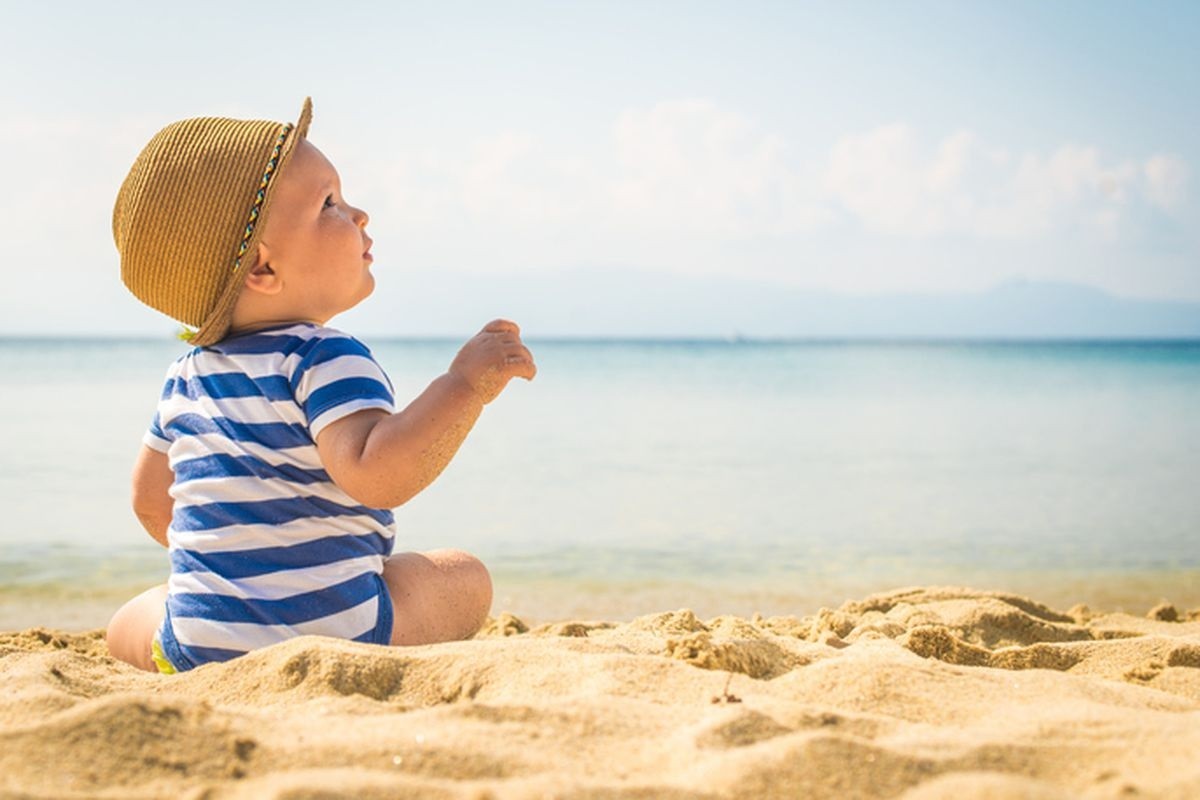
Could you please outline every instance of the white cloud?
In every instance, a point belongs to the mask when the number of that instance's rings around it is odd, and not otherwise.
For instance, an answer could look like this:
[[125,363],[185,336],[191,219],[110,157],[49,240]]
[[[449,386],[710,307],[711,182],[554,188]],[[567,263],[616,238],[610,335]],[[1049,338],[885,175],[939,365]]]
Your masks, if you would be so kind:
[[[401,260],[501,271],[529,266],[598,263],[642,264],[685,272],[792,275],[800,262],[808,273],[842,263],[848,240],[863,230],[895,245],[900,238],[930,255],[929,240],[1043,243],[1060,232],[1084,233],[1094,244],[1117,240],[1152,214],[1178,214],[1190,205],[1189,164],[1166,152],[1119,160],[1084,142],[1022,152],[987,141],[980,133],[962,128],[937,138],[899,122],[845,135],[823,151],[709,100],[679,100],[621,111],[610,122],[571,139],[518,130],[482,131],[470,142],[412,140],[380,151],[373,135],[347,130],[338,138],[318,139],[343,175],[349,197],[370,211],[382,251],[391,243]],[[37,253],[51,240],[59,257],[72,265],[114,259],[107,217],[119,183],[137,151],[162,123],[162,118],[59,115],[7,117],[0,121],[0,143],[6,172],[23,190],[0,198],[4,237],[14,252]]]
[[727,237],[812,231],[833,218],[829,207],[821,202],[815,180],[800,166],[789,162],[782,136],[763,132],[751,119],[699,100],[662,103],[648,109],[630,109],[619,114],[607,135],[598,141],[573,143],[573,149],[526,134],[505,132],[474,140],[455,154],[441,149],[406,155],[372,173],[395,188],[388,207],[402,217],[430,222],[468,217],[473,224],[488,227],[581,228],[619,236],[640,235]]
[[1179,205],[1185,192],[1185,169],[1180,160],[1157,155],[1143,162],[1106,160],[1097,147],[1064,144],[1046,155],[1029,151],[1015,158],[1002,148],[987,146],[971,131],[958,131],[938,142],[926,156],[914,130],[905,124],[893,124],[843,138],[831,149],[825,182],[830,197],[867,230],[882,234],[918,238],[947,234],[1006,239],[1026,238],[1073,226],[1091,227],[1108,238],[1116,234],[1132,205],[1140,200],[1166,209]]
[[1181,205],[1185,195],[1189,172],[1187,165],[1180,158],[1169,155],[1155,155],[1146,161],[1143,167],[1143,174],[1147,199],[1154,205],[1167,211],[1173,211]]
[[1105,166],[1097,148],[1069,144],[1061,146],[1047,156],[1036,153],[1026,153],[1021,156],[1014,172],[1000,171],[964,189],[981,199],[980,213],[966,224],[962,232],[990,238],[1025,238],[1047,233],[1057,228],[1079,225],[1096,227],[1100,232],[1110,232],[1120,219],[1119,206],[1125,205],[1136,170],[1130,161]]
[[615,164],[605,187],[611,214],[618,224],[709,234],[737,236],[759,233],[788,233],[816,228],[828,217],[801,169],[789,161],[783,136],[761,131],[752,120],[703,99],[661,103],[647,110],[626,110],[619,116],[614,129]]
[[510,132],[475,142],[458,175],[459,197],[462,206],[475,222],[483,222],[500,215],[508,224],[523,226],[559,225],[574,220],[582,209],[579,204],[584,198],[569,191],[573,183],[571,166],[547,157],[532,136]]
[[890,124],[864,134],[844,137],[830,150],[823,183],[829,201],[839,204],[867,229],[877,233],[914,236],[933,235],[957,228],[974,211],[975,199],[963,190],[972,161],[974,138],[969,131],[958,132],[944,140],[930,159],[922,159],[914,132],[904,124]]
[[914,239],[951,235],[990,239],[1026,239],[1071,229],[1086,229],[1103,238],[1117,237],[1139,207],[1178,209],[1187,195],[1187,167],[1177,156],[1155,155],[1141,161],[1106,157],[1096,146],[1067,143],[1048,151],[1011,152],[964,128],[932,141],[907,124],[895,123],[842,137],[825,153],[797,154],[783,134],[767,130],[751,118],[705,100],[679,100],[619,113],[607,138],[584,142],[550,142],[528,133],[501,132],[464,146],[412,155],[377,172],[392,187],[386,204],[404,218],[438,226],[438,220],[466,220],[473,226],[628,236],[681,237],[735,242],[746,237],[803,234],[832,229],[840,218],[873,234]]

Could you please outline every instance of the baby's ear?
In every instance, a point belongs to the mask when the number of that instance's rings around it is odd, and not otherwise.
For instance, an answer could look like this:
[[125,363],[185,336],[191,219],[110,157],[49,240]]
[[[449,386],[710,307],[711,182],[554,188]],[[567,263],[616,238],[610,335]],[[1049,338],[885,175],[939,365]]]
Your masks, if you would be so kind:
[[282,288],[282,283],[277,275],[268,262],[269,254],[265,246],[260,243],[256,260],[244,279],[244,285],[246,289],[269,295],[277,294]]

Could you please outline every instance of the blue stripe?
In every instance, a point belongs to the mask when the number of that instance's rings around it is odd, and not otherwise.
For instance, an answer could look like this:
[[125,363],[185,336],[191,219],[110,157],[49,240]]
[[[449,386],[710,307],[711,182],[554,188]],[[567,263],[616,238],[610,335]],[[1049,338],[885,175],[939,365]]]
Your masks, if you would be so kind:
[[186,671],[206,663],[215,661],[220,662],[227,661],[245,654],[248,650],[187,646],[182,645],[177,639],[173,630],[170,598],[169,597],[163,625],[161,629],[161,644],[169,662],[180,672]]
[[302,496],[256,501],[227,501],[176,507],[170,526],[177,531],[200,531],[236,525],[260,524],[279,525],[300,519],[313,518],[319,519],[347,516],[368,516],[380,525],[390,525],[394,519],[391,511],[370,508],[362,505],[348,506],[316,496]]
[[176,639],[172,628],[169,599],[166,605],[164,620],[158,631],[161,646],[167,659],[177,671],[184,671],[195,667],[196,663],[192,662],[182,651]]
[[153,418],[149,429],[150,433],[159,438],[167,441],[167,437],[162,428],[160,422],[160,415],[156,412]]
[[212,553],[175,549],[169,551],[173,570],[178,573],[197,571],[212,572],[229,579],[247,578],[285,570],[316,567],[358,557],[387,555],[391,553],[392,540],[377,533],[358,535],[336,535],[294,545]]
[[326,411],[349,402],[365,399],[380,399],[391,405],[393,401],[392,395],[384,385],[375,379],[366,377],[349,377],[335,381],[312,392],[303,404],[303,409],[309,423]]
[[250,455],[234,456],[222,453],[218,453],[182,461],[174,466],[175,480],[178,484],[193,480],[211,478],[240,477],[256,477],[262,479],[279,478],[295,484],[307,485],[317,483],[332,483],[330,476],[323,470],[308,470],[289,464],[272,464]]
[[[249,651],[193,646],[188,646],[180,644],[178,650],[184,653],[192,665],[185,668],[190,669],[206,663],[228,661],[246,654]],[[174,658],[168,656],[169,660],[174,664]]]
[[224,398],[263,397],[270,401],[289,400],[293,399],[290,385],[282,375],[270,375],[257,378],[252,378],[243,373],[226,372],[199,376],[187,379],[176,377],[168,381],[164,388],[163,399],[167,399],[173,395],[181,395],[191,400],[196,400],[203,397]]
[[394,624],[394,611],[389,586],[381,575],[377,575],[376,579],[379,596],[379,605],[377,623],[374,629],[355,638],[354,640],[383,645],[390,645],[392,632]]
[[312,337],[292,335],[278,335],[265,332],[260,332],[231,338],[224,340],[211,348],[220,353],[232,355],[256,355],[272,353],[278,353],[285,356],[292,354],[301,348]]
[[356,339],[346,336],[341,337],[317,338],[310,339],[307,347],[301,346],[295,352],[302,357],[290,379],[293,395],[297,392],[299,385],[307,371],[316,366],[346,355],[363,357],[378,369],[367,347]]
[[180,436],[196,436],[206,434],[219,434],[236,441],[257,443],[272,449],[282,449],[314,445],[306,425],[298,423],[292,424],[280,422],[264,423],[243,423],[219,416],[210,418],[199,414],[188,412],[175,416],[168,422],[166,430]]
[[238,598],[224,595],[183,593],[170,596],[173,618],[196,617],[218,622],[251,623],[263,625],[298,625],[345,611],[371,599],[379,597],[376,572],[367,571],[341,583],[313,591],[275,600]]

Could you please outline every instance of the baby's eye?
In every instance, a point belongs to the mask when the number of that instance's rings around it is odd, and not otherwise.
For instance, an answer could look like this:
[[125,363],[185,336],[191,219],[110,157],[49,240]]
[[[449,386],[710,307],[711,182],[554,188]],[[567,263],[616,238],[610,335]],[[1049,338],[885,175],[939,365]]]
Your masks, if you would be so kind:
[[331,193],[326,199],[323,207],[327,208],[336,205],[333,201],[333,197]]

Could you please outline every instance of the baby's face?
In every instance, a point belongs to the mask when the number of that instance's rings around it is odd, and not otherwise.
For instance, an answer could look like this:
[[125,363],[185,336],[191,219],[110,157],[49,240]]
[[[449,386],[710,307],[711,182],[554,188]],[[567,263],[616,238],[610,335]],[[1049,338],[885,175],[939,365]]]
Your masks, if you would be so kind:
[[286,170],[280,174],[262,236],[267,263],[282,280],[289,306],[296,318],[324,324],[330,317],[357,304],[371,293],[375,283],[369,268],[373,259],[368,252],[373,240],[364,231],[370,217],[365,212],[348,204],[342,195],[339,176],[333,166],[315,146],[303,138],[297,145]]

